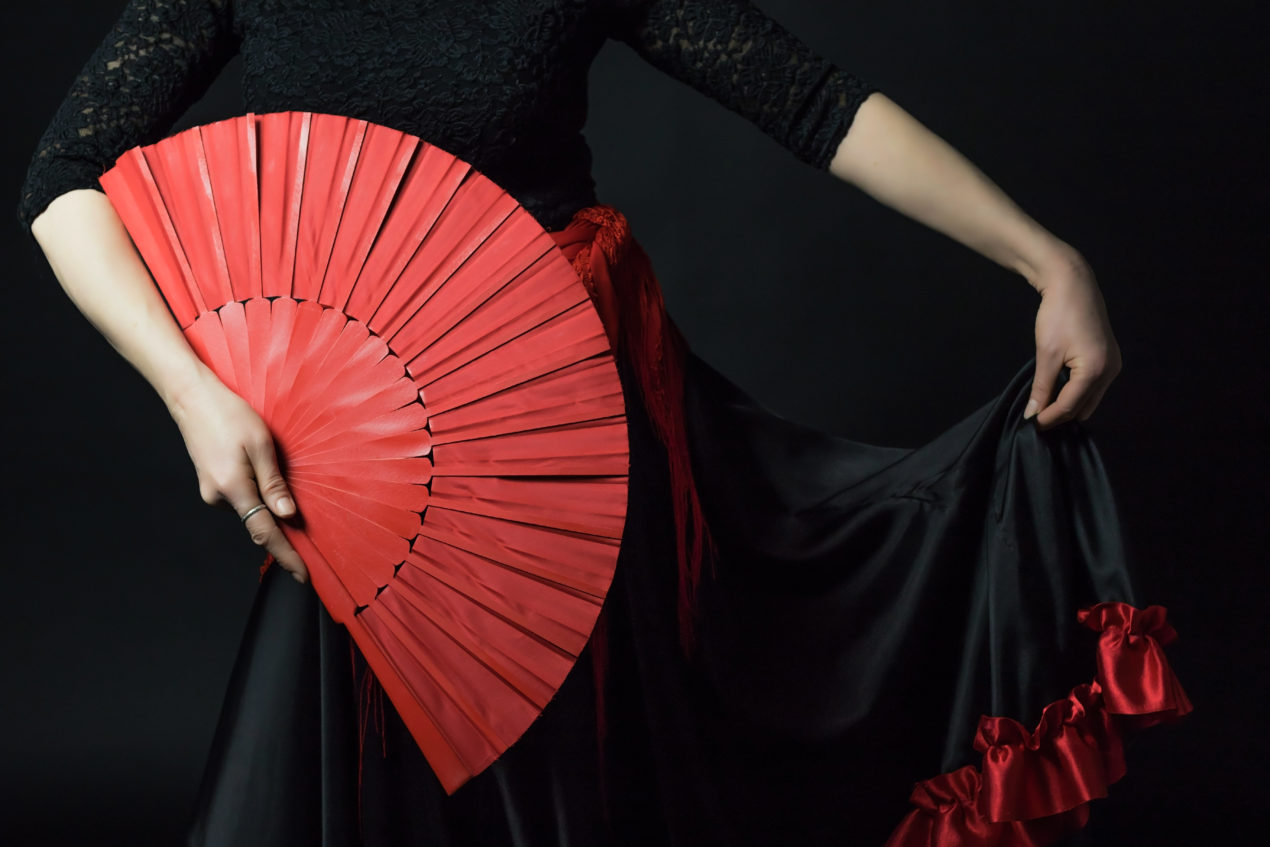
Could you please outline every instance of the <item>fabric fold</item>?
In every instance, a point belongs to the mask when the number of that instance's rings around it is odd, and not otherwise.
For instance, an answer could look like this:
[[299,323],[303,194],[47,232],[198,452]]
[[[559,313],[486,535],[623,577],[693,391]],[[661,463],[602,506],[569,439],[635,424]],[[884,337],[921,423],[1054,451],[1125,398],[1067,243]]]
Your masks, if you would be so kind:
[[982,716],[973,748],[983,753],[982,774],[983,807],[989,821],[1026,820],[1063,812],[1096,798],[1105,797],[1109,785],[1124,776],[1125,766],[1120,735],[1100,701],[1096,682],[1077,685],[1065,699],[1054,701],[1045,708],[1034,731],[1029,733],[1022,724],[1012,718]]
[[909,798],[913,808],[888,839],[885,847],[1047,847],[1088,824],[1091,800],[1107,797],[1109,786],[1127,775],[1123,741],[1127,733],[1161,723],[1174,722],[1194,709],[1161,648],[1177,639],[1177,632],[1167,623],[1165,606],[1152,605],[1143,610],[1122,601],[1108,601],[1078,610],[1077,621],[1101,633],[1097,654],[1098,672],[1095,680],[1074,686],[1066,697],[1047,704],[1032,732],[1012,717],[982,715],[972,742],[975,750],[983,754],[980,766],[970,765],[917,782]]
[[979,770],[972,764],[915,784],[910,800],[916,808],[897,828],[887,843],[887,847],[1004,847],[1046,847],[1064,836],[1082,828],[1089,819],[1089,804],[1083,804],[1063,813],[1033,820],[992,822],[981,813],[979,805],[982,784]]
[[1193,707],[1165,656],[1162,648],[1177,640],[1177,633],[1167,621],[1165,607],[1153,605],[1140,609],[1123,602],[1104,602],[1078,612],[1078,622],[1100,634],[1097,655],[1097,679],[1108,711],[1119,716],[1124,723],[1135,728],[1145,728],[1159,723],[1172,722],[1189,713]]

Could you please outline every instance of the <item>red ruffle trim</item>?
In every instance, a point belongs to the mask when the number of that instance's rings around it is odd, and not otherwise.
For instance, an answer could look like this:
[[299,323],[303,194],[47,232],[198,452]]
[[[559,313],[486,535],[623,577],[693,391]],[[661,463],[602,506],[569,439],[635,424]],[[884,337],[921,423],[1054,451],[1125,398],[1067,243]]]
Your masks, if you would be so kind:
[[1033,732],[1012,718],[982,715],[972,744],[983,756],[980,767],[970,765],[916,783],[909,800],[915,807],[893,832],[885,847],[1046,847],[1088,823],[1090,800],[1107,797],[1108,787],[1126,774],[1123,741],[1125,732],[1176,721],[1192,711],[1192,705],[1161,650],[1178,636],[1166,620],[1166,607],[1152,605],[1143,610],[1123,602],[1103,602],[1077,612],[1077,621],[1100,633],[1095,680],[1075,686],[1066,697],[1046,705]]

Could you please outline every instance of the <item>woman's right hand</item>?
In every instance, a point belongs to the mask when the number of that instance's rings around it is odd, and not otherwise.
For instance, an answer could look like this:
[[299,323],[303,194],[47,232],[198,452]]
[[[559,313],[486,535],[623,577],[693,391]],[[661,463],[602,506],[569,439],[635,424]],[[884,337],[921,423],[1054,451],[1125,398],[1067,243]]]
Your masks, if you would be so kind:
[[252,514],[245,523],[250,536],[301,582],[307,581],[306,567],[273,518],[294,516],[296,510],[277,463],[272,433],[248,403],[229,389],[194,353],[108,196],[96,188],[76,188],[58,195],[31,222],[31,232],[45,254],[56,277],[73,302],[111,344],[154,387],[178,425],[196,469],[201,496],[209,504],[231,507],[241,516],[263,502],[268,506]]
[[233,509],[240,517],[263,502],[268,508],[258,510],[247,519],[245,525],[255,543],[265,548],[299,583],[307,582],[307,568],[275,521],[275,515],[284,518],[295,514],[294,501],[279,468],[273,437],[264,421],[248,403],[230,389],[210,370],[204,368],[193,382],[185,385],[167,401],[169,411],[178,425],[195,468],[202,500],[211,505]]

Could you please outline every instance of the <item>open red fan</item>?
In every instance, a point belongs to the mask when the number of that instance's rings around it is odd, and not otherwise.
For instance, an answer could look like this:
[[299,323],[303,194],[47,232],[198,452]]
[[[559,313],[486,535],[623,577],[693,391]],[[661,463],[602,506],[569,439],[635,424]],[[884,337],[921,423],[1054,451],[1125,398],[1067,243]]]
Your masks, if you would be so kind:
[[557,690],[590,636],[613,574],[625,521],[629,464],[625,409],[617,369],[604,327],[583,283],[549,234],[507,192],[463,160],[415,136],[367,121],[303,110],[239,116],[200,126],[124,152],[99,180],[198,356],[268,422],[299,513],[282,528],[309,568],[313,587],[333,618],[346,626],[448,793],[482,770],[519,738]]

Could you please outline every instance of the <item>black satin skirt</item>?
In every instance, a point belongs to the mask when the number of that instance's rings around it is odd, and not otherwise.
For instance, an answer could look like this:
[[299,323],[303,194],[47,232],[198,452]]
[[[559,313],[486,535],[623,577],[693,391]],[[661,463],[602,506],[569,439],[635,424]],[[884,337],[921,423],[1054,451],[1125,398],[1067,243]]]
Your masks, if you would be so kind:
[[[690,660],[677,644],[675,551],[665,454],[648,424],[630,373],[620,368],[628,402],[631,472],[628,517],[613,584],[604,609],[603,698],[589,646],[558,693],[527,733],[487,770],[447,797],[388,700],[366,684],[373,681],[343,626],[334,624],[311,590],[272,566],[262,578],[225,698],[187,842],[202,847],[603,847],[603,845],[881,845],[908,811],[915,782],[980,760],[971,744],[980,714],[1014,717],[1031,729],[1044,707],[1095,675],[1096,634],[1076,623],[1076,610],[1107,599],[1136,603],[1112,490],[1096,448],[1078,422],[1042,432],[1022,417],[1035,363],[1029,361],[994,399],[920,448],[873,447],[779,418],[691,352],[686,371],[686,411],[697,486],[720,553],[701,589],[697,651]],[[1096,800],[1088,826],[1061,844],[1098,843]]]

